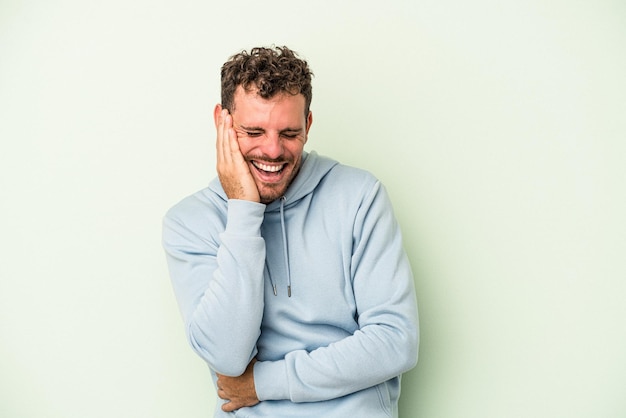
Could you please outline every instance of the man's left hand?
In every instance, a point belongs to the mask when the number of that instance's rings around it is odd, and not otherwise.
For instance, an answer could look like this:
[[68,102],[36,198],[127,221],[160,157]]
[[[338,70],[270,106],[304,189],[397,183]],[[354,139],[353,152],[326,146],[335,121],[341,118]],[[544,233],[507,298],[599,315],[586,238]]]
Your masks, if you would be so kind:
[[253,368],[254,364],[257,360],[254,357],[243,374],[237,377],[231,377],[217,374],[218,397],[227,401],[222,406],[222,410],[226,412],[231,412],[239,408],[252,406],[259,403],[254,385]]

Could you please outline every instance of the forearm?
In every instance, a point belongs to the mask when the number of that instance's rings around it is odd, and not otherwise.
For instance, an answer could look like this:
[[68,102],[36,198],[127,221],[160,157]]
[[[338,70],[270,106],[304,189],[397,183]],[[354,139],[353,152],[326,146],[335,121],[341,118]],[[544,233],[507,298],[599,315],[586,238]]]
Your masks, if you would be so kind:
[[415,366],[418,357],[419,333],[417,307],[412,278],[409,271],[408,262],[404,262],[401,271],[396,272],[396,278],[378,287],[371,284],[369,294],[378,296],[385,301],[364,310],[359,317],[359,329],[349,336],[328,345],[311,351],[299,350],[288,353],[282,360],[271,362],[256,362],[254,371],[257,393],[260,400],[288,399],[294,402],[314,402],[337,398],[381,383],[400,375]]
[[249,361],[256,353],[255,345],[260,333],[260,326],[263,314],[263,273],[264,251],[262,243],[257,242],[244,244],[240,241],[247,239],[223,234],[217,257],[217,268],[213,274],[213,278],[186,325],[189,340],[193,348],[216,371],[226,375],[237,376],[243,373]]
[[309,352],[301,350],[288,353],[283,360],[271,362],[257,362],[254,369],[255,381],[259,400],[269,400],[288,399],[294,402],[314,402],[337,398],[378,384],[400,375],[414,366],[417,359],[417,325],[413,320],[401,329],[389,327],[385,325],[371,325],[359,330],[353,335],[330,345]]
[[[180,224],[170,222],[166,226],[164,242],[167,252],[173,286],[182,312],[189,341],[195,351],[216,371],[225,375],[241,375],[256,352],[255,345],[259,335],[263,311],[263,272],[265,256],[265,245],[259,231],[263,212],[263,205],[236,201],[229,204],[228,220],[224,231],[220,233],[215,248],[211,248],[188,231]],[[181,247],[180,240],[186,245]]]

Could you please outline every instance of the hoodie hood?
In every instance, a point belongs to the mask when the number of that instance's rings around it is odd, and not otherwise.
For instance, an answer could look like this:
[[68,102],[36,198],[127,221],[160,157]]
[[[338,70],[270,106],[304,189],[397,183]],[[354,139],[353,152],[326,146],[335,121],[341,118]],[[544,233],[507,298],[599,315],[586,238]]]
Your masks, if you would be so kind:
[[315,151],[309,153],[303,152],[303,161],[299,171],[292,183],[288,188],[282,199],[278,199],[268,204],[266,211],[273,211],[280,210],[281,205],[288,207],[313,192],[320,182],[338,162],[329,158],[318,155]]

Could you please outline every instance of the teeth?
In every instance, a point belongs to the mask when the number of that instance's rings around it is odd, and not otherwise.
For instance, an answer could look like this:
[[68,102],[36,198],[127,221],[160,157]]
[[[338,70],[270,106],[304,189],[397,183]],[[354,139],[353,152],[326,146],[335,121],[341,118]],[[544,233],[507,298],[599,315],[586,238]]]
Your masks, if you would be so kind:
[[280,171],[283,167],[283,165],[269,165],[254,161],[253,164],[258,168],[264,171],[269,172],[276,172]]

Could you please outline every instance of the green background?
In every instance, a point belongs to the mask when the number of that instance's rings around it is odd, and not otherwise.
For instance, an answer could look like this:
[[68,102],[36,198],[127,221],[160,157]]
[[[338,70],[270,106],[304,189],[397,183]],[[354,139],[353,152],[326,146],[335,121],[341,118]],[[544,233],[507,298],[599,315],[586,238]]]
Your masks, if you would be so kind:
[[3,418],[210,417],[215,399],[206,368],[187,346],[170,286],[160,242],[160,222],[166,208],[205,185],[215,174],[213,106],[219,99],[219,66],[234,52],[257,45],[288,44],[308,60],[314,71],[313,125],[307,148],[369,170],[383,180],[393,200],[414,271],[420,309],[421,339],[419,366],[404,376],[401,418],[623,418],[626,414],[626,269],[624,253],[626,249],[626,8],[621,1],[401,1],[235,2],[119,0],[92,2],[73,0],[1,0],[0,17],[0,414]]

